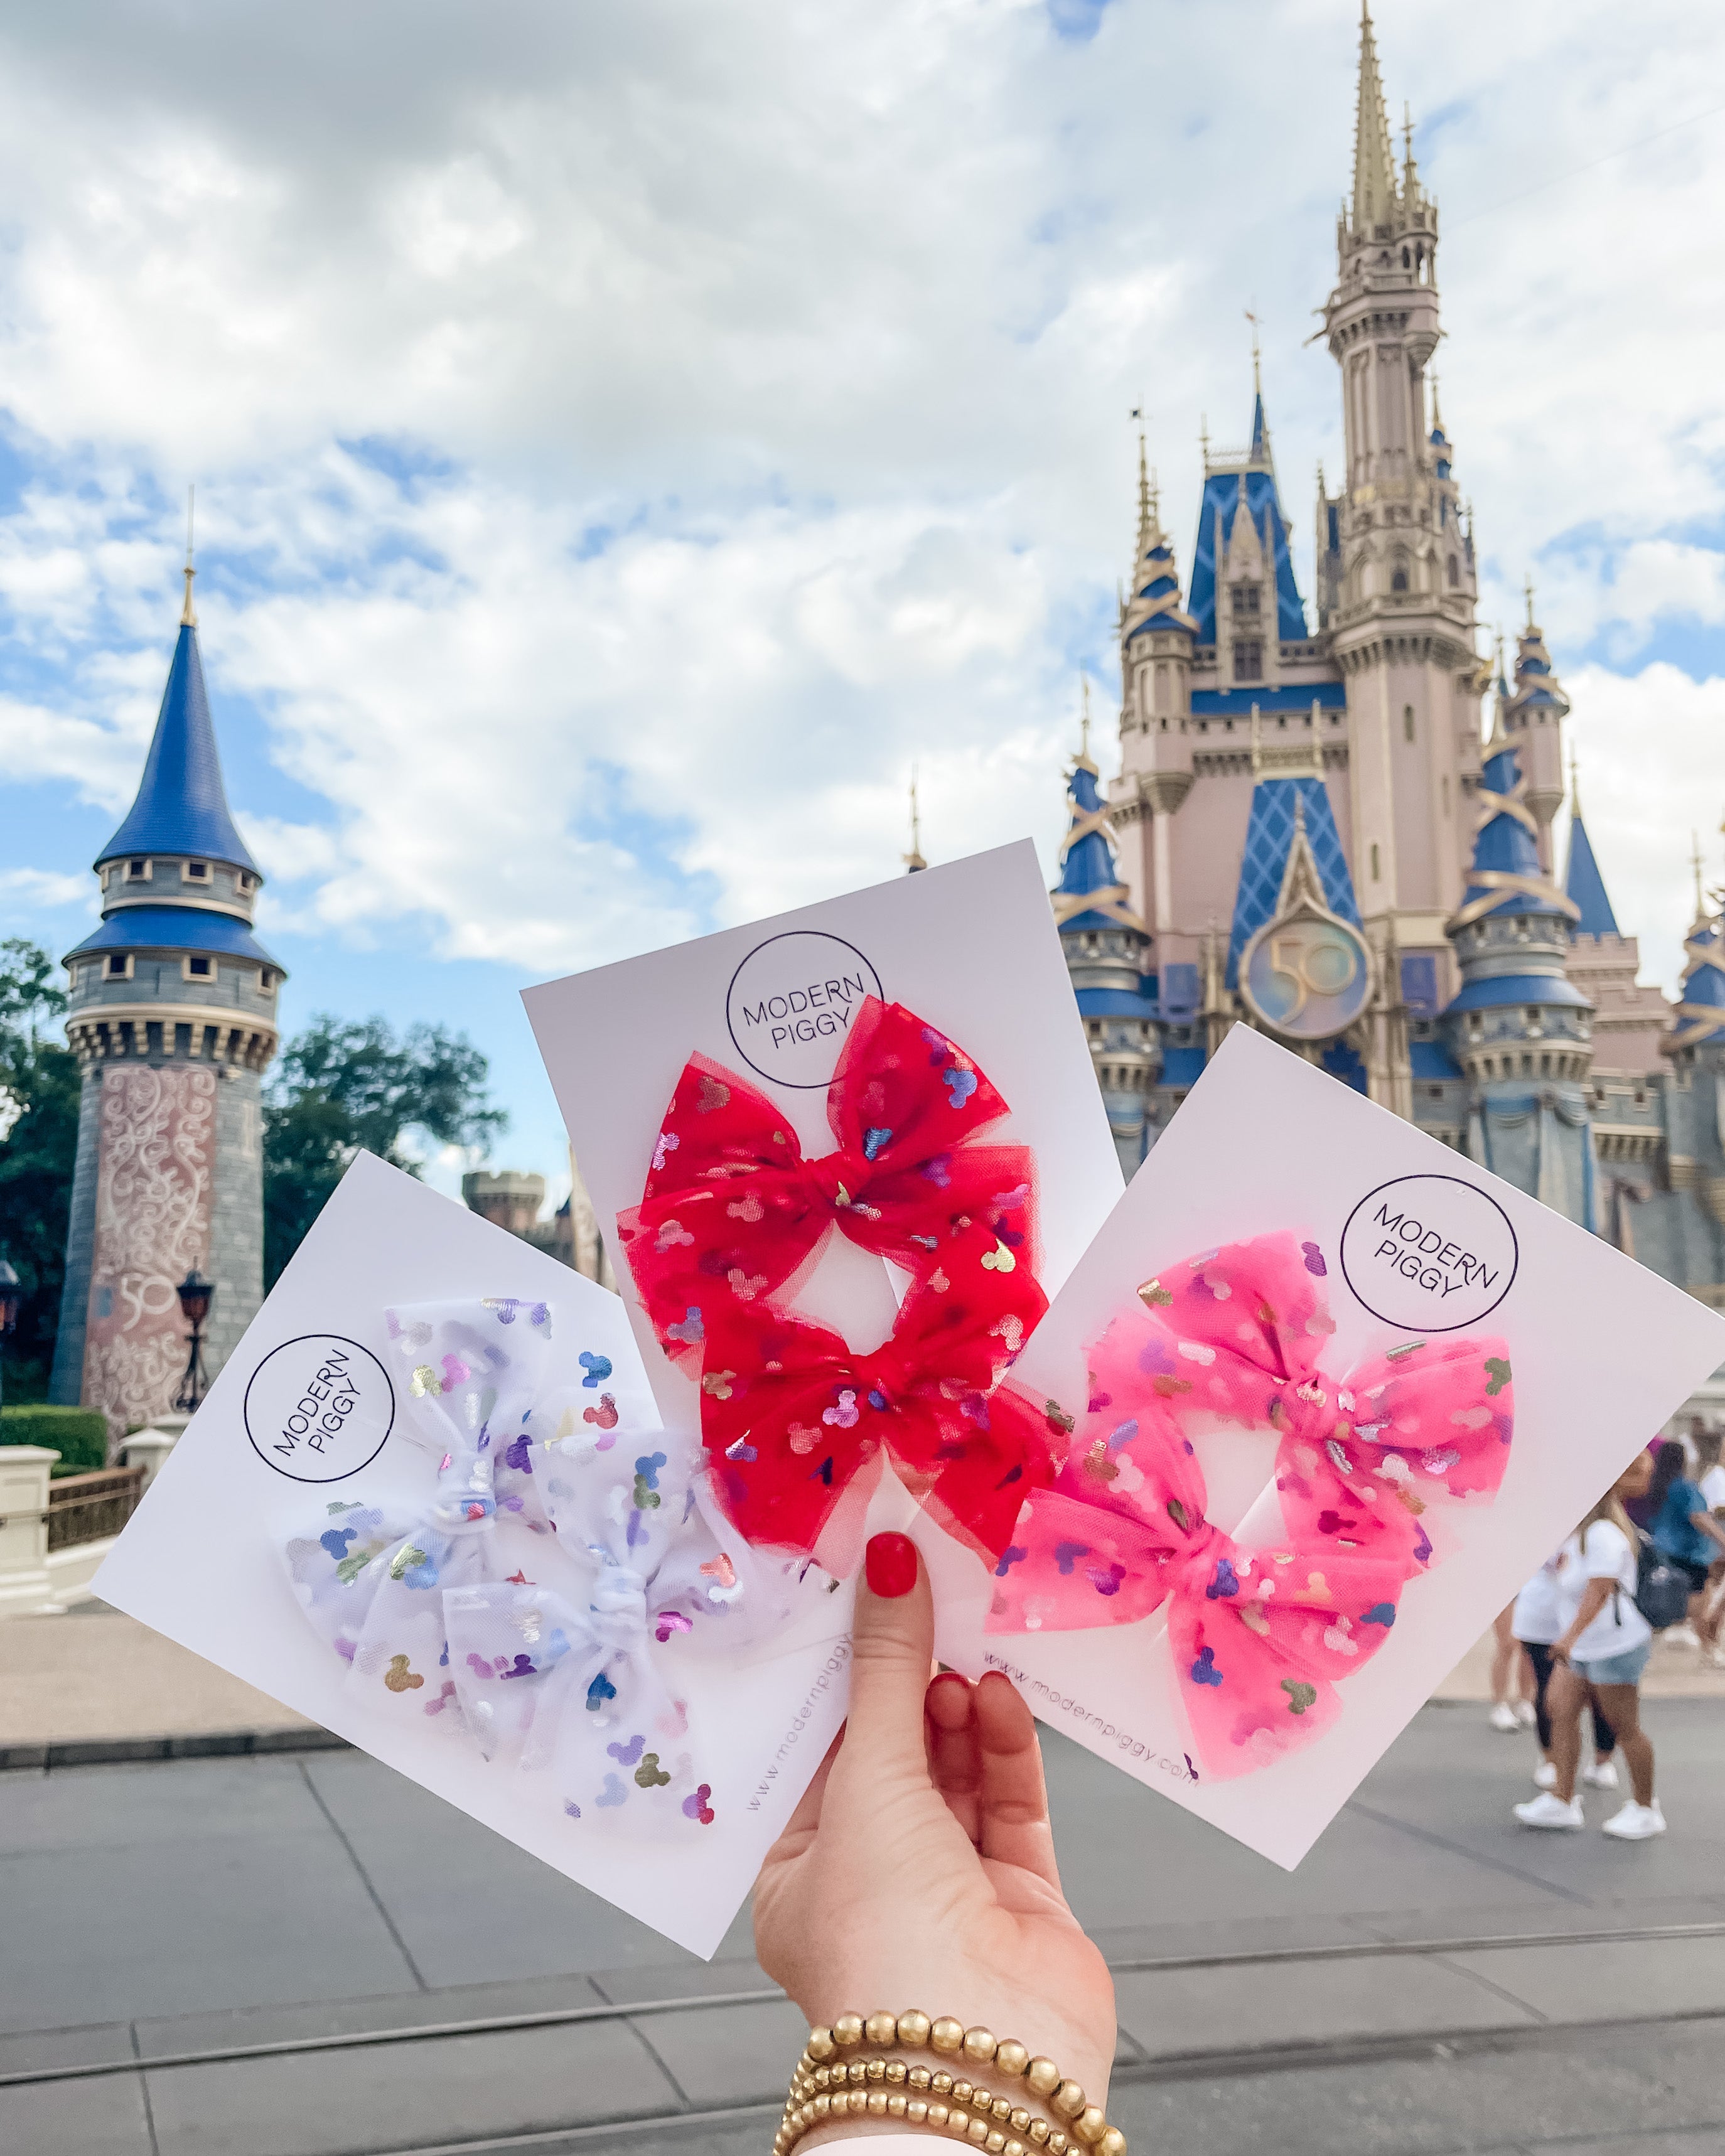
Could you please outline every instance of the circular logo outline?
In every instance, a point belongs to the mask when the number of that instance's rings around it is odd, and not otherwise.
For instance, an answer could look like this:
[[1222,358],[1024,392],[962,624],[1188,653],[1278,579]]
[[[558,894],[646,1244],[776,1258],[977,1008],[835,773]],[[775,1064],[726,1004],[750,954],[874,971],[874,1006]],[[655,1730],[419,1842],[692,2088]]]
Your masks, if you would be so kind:
[[774,1076],[751,1058],[737,1036],[732,1014],[732,1000],[742,971],[759,953],[778,942],[797,937],[815,937],[851,951],[873,980],[877,998],[885,1003],[885,993],[877,968],[860,948],[846,938],[825,930],[805,928],[780,932],[764,940],[747,952],[735,969],[726,989],[725,1002],[725,1024],[737,1054],[749,1067],[769,1083],[788,1090],[825,1091],[831,1081],[830,1077],[813,1081],[797,1081]]
[[[329,1485],[348,1478],[368,1467],[382,1450],[392,1432],[398,1407],[393,1382],[385,1366],[372,1350],[347,1336],[317,1332],[298,1336],[279,1342],[259,1362],[248,1380],[242,1404],[242,1419],[249,1444],[264,1465],[286,1478],[307,1486]],[[268,1456],[253,1431],[249,1419],[249,1406],[253,1389],[268,1364],[285,1350],[313,1338],[337,1341],[369,1358],[383,1381],[389,1404],[389,1413],[382,1434],[372,1452],[352,1468],[331,1476],[303,1476],[294,1474]]]
[[[1359,1020],[1375,991],[1376,969],[1370,944],[1358,928],[1328,910],[1307,901],[1267,921],[1250,937],[1241,952],[1237,971],[1240,993],[1259,1023],[1279,1038],[1307,1044],[1338,1039]],[[1348,1014],[1321,1033],[1293,1024],[1312,995],[1338,998],[1344,991],[1324,991],[1306,976],[1302,952],[1300,972],[1274,966],[1274,940],[1307,921],[1337,932],[1357,949],[1361,986],[1359,1002]],[[1267,942],[1271,946],[1272,970],[1296,979],[1301,991],[1300,1004],[1281,1017],[1271,1015],[1261,1004],[1252,982],[1252,970],[1259,952]]]
[[[1490,1194],[1461,1177],[1418,1170],[1411,1174],[1393,1177],[1365,1194],[1350,1211],[1338,1240],[1337,1257],[1344,1281],[1353,1296],[1373,1317],[1398,1330],[1432,1333],[1454,1332],[1480,1323],[1502,1304],[1512,1286],[1519,1269],[1519,1241],[1507,1213]],[[1388,1317],[1363,1296],[1348,1269],[1346,1253],[1348,1234],[1359,1212],[1384,1191],[1414,1180],[1454,1183],[1486,1202],[1500,1217],[1509,1235],[1512,1252],[1509,1276],[1501,1292],[1485,1307],[1450,1325],[1405,1326],[1399,1319]]]

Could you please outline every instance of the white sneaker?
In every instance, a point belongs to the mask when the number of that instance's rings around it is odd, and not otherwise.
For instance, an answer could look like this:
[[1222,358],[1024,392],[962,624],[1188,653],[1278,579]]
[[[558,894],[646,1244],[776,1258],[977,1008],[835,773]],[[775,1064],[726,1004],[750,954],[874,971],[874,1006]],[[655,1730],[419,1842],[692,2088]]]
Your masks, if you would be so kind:
[[1493,1705],[1489,1718],[1491,1726],[1494,1730],[1502,1732],[1513,1732],[1519,1727],[1514,1708],[1507,1702],[1500,1701]]
[[1702,1644],[1698,1635],[1692,1625],[1686,1622],[1666,1629],[1661,1636],[1668,1644],[1677,1646],[1698,1649]]
[[1644,1807],[1632,1799],[1603,1825],[1602,1831],[1615,1838],[1635,1840],[1650,1838],[1666,1831],[1666,1823],[1657,1799]]
[[1589,1762],[1582,1768],[1581,1779],[1588,1786],[1599,1789],[1615,1789],[1619,1787],[1619,1778],[1615,1762],[1609,1758],[1603,1763]]
[[1532,1778],[1536,1788],[1541,1790],[1549,1790],[1554,1788],[1557,1778],[1557,1770],[1553,1761],[1545,1760],[1537,1768]]
[[1518,1725],[1523,1729],[1535,1727],[1537,1722],[1536,1709],[1531,1702],[1523,1701],[1517,1704],[1514,1711]]
[[1543,1792],[1529,1801],[1513,1806],[1514,1815],[1523,1825],[1545,1830],[1574,1830],[1582,1829],[1585,1823],[1581,1802],[1578,1797],[1566,1804],[1552,1791]]

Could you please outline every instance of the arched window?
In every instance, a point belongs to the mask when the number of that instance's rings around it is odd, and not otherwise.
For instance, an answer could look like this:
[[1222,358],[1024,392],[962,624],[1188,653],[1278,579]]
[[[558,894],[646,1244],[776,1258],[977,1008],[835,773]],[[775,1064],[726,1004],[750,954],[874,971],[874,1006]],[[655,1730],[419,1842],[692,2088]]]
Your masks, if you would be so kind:
[[1415,740],[1415,715],[1414,706],[1410,704],[1404,706],[1404,740],[1411,745]]
[[1458,560],[1455,553],[1448,556],[1446,567],[1448,584],[1452,588],[1459,588],[1460,578]]
[[1390,587],[1392,593],[1404,593],[1409,590],[1409,576],[1405,567],[1398,566],[1392,574]]
[[1370,865],[1372,880],[1375,882],[1381,880],[1379,848],[1378,843],[1374,842],[1370,845]]

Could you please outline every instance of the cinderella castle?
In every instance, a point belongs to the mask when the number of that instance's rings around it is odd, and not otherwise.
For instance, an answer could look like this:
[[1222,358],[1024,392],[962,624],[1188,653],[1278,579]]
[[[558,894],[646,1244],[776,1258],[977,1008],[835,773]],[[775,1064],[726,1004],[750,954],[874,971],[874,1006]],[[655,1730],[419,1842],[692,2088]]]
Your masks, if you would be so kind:
[[1569,708],[1529,601],[1512,668],[1478,658],[1473,527],[1427,368],[1439,341],[1438,213],[1408,151],[1397,168],[1368,8],[1363,8],[1353,188],[1337,223],[1337,277],[1321,312],[1340,376],[1347,461],[1333,493],[1318,472],[1312,614],[1298,589],[1260,382],[1245,449],[1204,452],[1204,491],[1186,590],[1140,444],[1137,530],[1132,578],[1119,606],[1121,770],[1105,791],[1086,742],[1072,770],[1055,912],[1117,1147],[1128,1174],[1148,1152],[1232,1024],[1252,1024],[1721,1310],[1725,1310],[1725,942],[1698,880],[1679,1003],[1637,983],[1638,944],[1620,930],[1574,796],[1561,879],[1553,856],[1552,822],[1564,800],[1563,725]]

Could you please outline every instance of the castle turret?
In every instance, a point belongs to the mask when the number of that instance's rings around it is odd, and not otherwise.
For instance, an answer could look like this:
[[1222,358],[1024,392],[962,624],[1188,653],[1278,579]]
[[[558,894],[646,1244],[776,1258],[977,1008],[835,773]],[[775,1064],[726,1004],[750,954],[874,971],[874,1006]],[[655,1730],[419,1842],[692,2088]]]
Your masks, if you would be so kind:
[[101,925],[64,959],[69,975],[68,1037],[84,1070],[78,1148],[52,1398],[102,1408],[116,1433],[172,1409],[187,1353],[176,1286],[194,1264],[213,1278],[216,1289],[204,1346],[213,1375],[262,1301],[261,1075],[277,1048],[276,1004],[283,969],[251,933],[260,875],[228,810],[202,669],[188,563],[184,608],[164,696],[136,799],[95,865],[103,894]]
[[1167,934],[1173,925],[1171,822],[1194,784],[1190,680],[1197,623],[1183,608],[1173,547],[1160,521],[1158,495],[1147,469],[1145,443],[1139,440],[1137,536],[1132,593],[1122,606],[1120,622],[1122,683],[1122,741],[1131,774],[1122,780],[1149,826],[1142,857],[1147,867],[1145,906],[1157,935]]
[[1154,998],[1147,979],[1152,940],[1115,865],[1115,839],[1100,792],[1098,769],[1089,756],[1087,711],[1084,744],[1070,770],[1066,797],[1071,821],[1060,850],[1061,878],[1052,895],[1055,918],[1122,1169],[1129,1178],[1145,1155],[1150,1091],[1160,1071]]
[[1538,824],[1538,843],[1542,865],[1548,874],[1552,870],[1551,824],[1564,795],[1562,727],[1571,707],[1558,680],[1540,629],[1533,618],[1533,588],[1530,578],[1527,586],[1527,621],[1518,639],[1514,689],[1506,711],[1505,732],[1517,752],[1526,783],[1525,800]]
[[1446,926],[1462,978],[1462,988],[1443,1014],[1443,1031],[1451,1055],[1470,1082],[1467,1151],[1479,1163],[1589,1229],[1596,1225],[1595,1171],[1585,1084],[1592,1061],[1592,1004],[1566,975],[1569,936],[1581,909],[1547,876],[1539,861],[1537,819],[1526,804],[1517,752],[1502,728],[1507,701],[1500,682],[1499,722],[1488,744],[1478,795],[1478,831],[1463,901]]
[[1449,972],[1442,922],[1458,904],[1470,845],[1461,797],[1477,769],[1480,685],[1474,645],[1476,588],[1471,547],[1462,528],[1450,445],[1429,396],[1425,369],[1441,335],[1435,268],[1439,215],[1418,176],[1410,142],[1399,174],[1393,154],[1371,17],[1363,6],[1353,190],[1337,220],[1337,279],[1323,309],[1325,336],[1342,376],[1346,465],[1342,491],[1319,505],[1319,618],[1348,685],[1350,849],[1363,921],[1425,972]]

